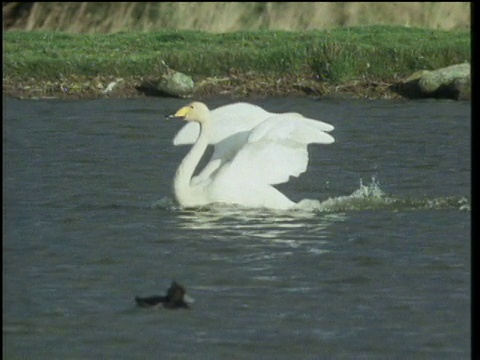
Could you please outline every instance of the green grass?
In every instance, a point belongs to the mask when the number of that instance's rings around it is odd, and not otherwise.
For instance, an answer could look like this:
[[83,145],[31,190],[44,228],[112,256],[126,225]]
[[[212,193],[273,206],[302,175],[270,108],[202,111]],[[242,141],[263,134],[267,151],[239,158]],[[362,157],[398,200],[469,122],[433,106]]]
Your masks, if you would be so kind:
[[372,26],[329,30],[293,32],[279,31],[261,31],[218,34],[194,31],[170,31],[146,33],[122,32],[111,34],[75,34],[56,32],[33,32],[9,31],[4,33],[4,75],[11,78],[47,80],[75,75],[84,76],[108,75],[123,76],[144,76],[158,74],[163,69],[162,61],[175,70],[197,77],[226,75],[231,68],[240,73],[251,72],[273,75],[313,76],[331,83],[338,83],[366,77],[376,79],[390,79],[395,76],[404,76],[421,69],[434,69],[471,60],[470,32],[464,31],[446,31],[384,26]]

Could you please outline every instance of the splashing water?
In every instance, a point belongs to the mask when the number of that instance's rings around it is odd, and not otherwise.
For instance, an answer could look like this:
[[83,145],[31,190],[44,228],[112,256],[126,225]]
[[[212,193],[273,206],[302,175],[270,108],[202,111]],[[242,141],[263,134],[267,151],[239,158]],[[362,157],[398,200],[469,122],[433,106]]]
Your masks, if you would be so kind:
[[318,204],[317,211],[326,212],[360,211],[365,210],[389,210],[394,211],[431,209],[435,210],[446,209],[455,209],[463,211],[470,211],[470,202],[465,196],[456,196],[418,199],[389,196],[380,189],[379,183],[373,176],[370,184],[364,185],[361,178],[359,188],[349,195],[330,198]]
[[380,184],[376,181],[375,177],[372,177],[372,182],[368,185],[367,186],[363,185],[363,182],[361,178],[360,181],[360,187],[351,194],[350,197],[355,198],[381,198],[385,196],[385,193],[381,190],[379,186]]
[[[293,210],[306,212],[336,213],[350,211],[381,210],[399,211],[406,210],[422,210],[429,209],[433,210],[452,209],[469,212],[471,207],[469,199],[463,196],[455,196],[417,199],[413,198],[404,198],[388,195],[381,189],[378,181],[372,176],[372,181],[366,186],[360,178],[359,188],[354,191],[348,196],[340,196],[321,201],[314,199],[302,199]],[[159,208],[175,210],[179,209],[170,197],[165,197],[151,205],[152,208]],[[245,210],[242,206],[221,204],[211,204],[197,209],[203,211],[230,208],[238,211]]]

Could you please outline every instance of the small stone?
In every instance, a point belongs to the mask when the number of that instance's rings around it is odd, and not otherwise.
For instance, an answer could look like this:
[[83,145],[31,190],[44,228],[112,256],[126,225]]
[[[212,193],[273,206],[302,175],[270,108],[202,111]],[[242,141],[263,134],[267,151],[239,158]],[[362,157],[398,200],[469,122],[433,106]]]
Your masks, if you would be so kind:
[[158,92],[163,93],[170,96],[177,97],[187,97],[191,96],[194,90],[194,82],[191,77],[187,75],[180,72],[170,71],[166,74],[162,75],[161,79],[155,84],[155,88]]

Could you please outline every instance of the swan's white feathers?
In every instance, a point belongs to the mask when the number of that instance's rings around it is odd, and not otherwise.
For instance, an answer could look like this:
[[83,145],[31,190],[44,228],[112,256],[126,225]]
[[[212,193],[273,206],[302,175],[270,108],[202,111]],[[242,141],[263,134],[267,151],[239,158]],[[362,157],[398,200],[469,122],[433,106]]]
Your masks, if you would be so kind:
[[[245,131],[249,131],[269,118],[275,115],[281,115],[274,113],[270,113],[259,106],[247,103],[235,103],[216,108],[210,112],[212,126],[212,130],[210,138],[210,144],[216,144],[228,137],[234,134]],[[198,123],[194,122],[189,122],[180,129],[173,141],[174,145],[180,145],[193,144],[198,138],[200,131],[200,127]],[[316,125],[320,130],[328,132],[334,130],[333,126],[324,122],[303,117],[301,114],[291,113],[287,115],[303,118],[304,121],[316,123]]]
[[253,143],[248,143],[235,157],[231,162],[220,169],[217,176],[224,181],[236,182],[240,179],[248,179],[248,181],[253,183],[273,185],[283,183],[288,181],[290,176],[298,176],[306,170],[308,162],[308,154],[306,146],[289,146],[284,144],[272,142],[257,142]]
[[[210,112],[212,128],[210,139],[210,144],[215,144],[234,134],[241,132],[250,130],[257,125],[262,122],[272,114],[260,107],[256,105],[245,103],[235,103],[216,108]],[[198,138],[200,131],[200,127],[198,123],[194,122],[190,122],[183,126],[176,135],[173,141],[174,145],[180,145],[193,144]]]
[[219,171],[218,176],[228,176],[231,180],[238,179],[249,179],[256,182],[273,185],[288,181],[290,176],[297,177],[307,169],[308,161],[307,144],[312,143],[330,144],[334,142],[334,138],[321,130],[325,127],[321,124],[317,125],[315,121],[288,114],[282,114],[271,117],[253,129],[249,134],[247,142],[243,144],[229,164]]
[[[330,144],[334,141],[333,137],[324,132],[335,129],[332,125],[320,121],[307,118],[297,113],[276,114],[268,112],[259,106],[247,103],[236,103],[219,107],[210,112],[212,126],[209,143],[215,145],[215,149],[208,163],[197,176],[191,178],[192,185],[198,185],[209,180],[210,176],[222,166],[231,160],[241,150],[246,153],[234,160],[239,162],[228,171],[232,174],[237,171],[240,179],[245,178],[239,173],[244,172],[253,173],[251,164],[255,162],[258,167],[264,165],[271,168],[275,167],[276,171],[268,172],[269,184],[276,184],[288,181],[289,176],[298,176],[305,171],[308,161],[308,153],[301,155],[305,158],[301,163],[290,148],[288,157],[283,158],[280,154],[280,146],[279,141],[283,141],[283,146],[287,146],[291,142],[303,144],[314,143]],[[200,125],[196,122],[189,122],[179,130],[174,139],[174,145],[194,144],[198,137],[200,132]],[[248,140],[248,143],[265,141],[265,144],[250,148],[244,148]],[[291,164],[291,172],[285,167],[285,163]],[[258,175],[266,173],[265,171],[256,171]],[[259,147],[264,148],[257,153]]]
[[334,138],[325,132],[325,123],[290,114],[278,114],[270,117],[255,127],[250,133],[248,139],[249,142],[264,141],[285,141],[287,142],[292,141],[298,143],[318,143],[329,144],[334,142]]
[[[208,121],[208,134],[200,135],[200,125],[195,121],[190,121],[178,132],[174,139],[174,145],[201,143],[204,152],[208,143],[214,145],[215,149],[209,162],[197,176],[191,178],[188,185],[181,182],[180,169],[187,169],[187,161],[189,169],[193,165],[192,154],[199,154],[200,148],[189,153],[180,166],[175,179],[177,200],[183,199],[183,205],[193,206],[213,202],[228,202],[241,204],[245,206],[261,206],[282,209],[290,208],[296,204],[272,186],[288,181],[291,176],[297,177],[307,169],[308,161],[308,152],[307,147],[309,143],[328,144],[334,143],[334,139],[328,132],[334,129],[332,125],[316,120],[306,118],[296,113],[277,114],[268,112],[258,106],[246,103],[237,103],[220,107],[210,112],[210,121]],[[188,186],[190,195],[186,193]]]

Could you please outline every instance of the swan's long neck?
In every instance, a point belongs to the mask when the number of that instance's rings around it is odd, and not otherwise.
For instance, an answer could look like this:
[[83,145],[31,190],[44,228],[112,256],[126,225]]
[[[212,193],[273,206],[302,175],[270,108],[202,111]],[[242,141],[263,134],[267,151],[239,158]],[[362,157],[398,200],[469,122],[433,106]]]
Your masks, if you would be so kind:
[[191,179],[196,168],[209,144],[210,125],[208,121],[204,123],[200,123],[200,134],[197,140],[180,164],[176,172],[174,180],[174,190],[175,196],[180,205],[185,206],[192,206],[199,205],[198,199],[197,199],[200,194],[191,184]]

